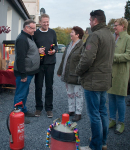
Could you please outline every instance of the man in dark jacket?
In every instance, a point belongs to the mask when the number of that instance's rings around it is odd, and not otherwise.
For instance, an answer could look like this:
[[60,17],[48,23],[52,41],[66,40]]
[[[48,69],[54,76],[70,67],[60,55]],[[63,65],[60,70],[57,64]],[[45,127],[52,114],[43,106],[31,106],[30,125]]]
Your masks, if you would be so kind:
[[[14,70],[14,74],[16,77],[16,90],[14,100],[14,104],[15,104],[21,101],[23,102],[23,108],[20,109],[26,114],[24,115],[28,117],[32,117],[35,115],[33,114],[28,112],[26,106],[25,106],[27,98],[29,91],[29,86],[34,74],[35,74],[39,71],[40,59],[40,58],[37,47],[34,41],[33,40],[32,36],[36,30],[36,23],[32,20],[27,20],[24,22],[23,29],[19,35],[16,40],[15,47],[15,57]],[[26,118],[25,123],[29,123],[29,122]]]
[[104,12],[101,10],[95,10],[90,13],[90,23],[91,29],[93,33],[88,37],[84,46],[84,50],[81,57],[80,61],[76,69],[76,73],[80,76],[81,80],[81,85],[83,86],[87,105],[88,114],[90,119],[92,135],[91,141],[89,147],[81,147],[81,150],[106,150],[107,148],[106,142],[107,138],[108,130],[108,118],[106,106],[105,107],[107,93],[106,92],[112,85],[112,81],[111,83],[112,77],[112,66],[113,58],[114,54],[115,44],[113,36],[108,28],[107,29],[106,22],[106,18]]
[[[43,108],[42,95],[42,91],[44,76],[45,78],[45,84],[46,88],[45,97],[45,109],[47,113],[47,117],[51,118],[52,116],[53,118],[52,108],[53,110],[53,83],[54,71],[56,60],[56,52],[58,47],[57,46],[57,41],[56,34],[54,30],[49,28],[49,21],[50,19],[48,15],[47,14],[43,14],[40,16],[40,20],[41,28],[37,29],[35,33],[34,34],[34,40],[39,50],[39,51],[41,58],[40,65],[40,69],[39,73],[35,75],[35,91],[36,109],[35,116],[40,116]],[[54,44],[55,45],[51,47],[52,44]]]

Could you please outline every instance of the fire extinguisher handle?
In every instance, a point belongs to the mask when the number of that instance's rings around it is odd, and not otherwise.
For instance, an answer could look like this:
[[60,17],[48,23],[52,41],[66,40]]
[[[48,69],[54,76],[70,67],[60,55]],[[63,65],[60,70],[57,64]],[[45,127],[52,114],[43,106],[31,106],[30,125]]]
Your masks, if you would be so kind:
[[[9,136],[11,144],[12,143],[13,143],[12,135],[10,130],[9,127],[9,123],[8,122],[9,118],[9,114],[6,121],[8,131],[9,131],[10,136]],[[11,110],[11,112],[12,112],[12,111]]]
[[23,107],[23,102],[21,100],[20,102],[15,104],[14,106],[17,110],[19,105],[20,106]]
[[12,135],[13,134],[9,135],[10,142],[13,143]]

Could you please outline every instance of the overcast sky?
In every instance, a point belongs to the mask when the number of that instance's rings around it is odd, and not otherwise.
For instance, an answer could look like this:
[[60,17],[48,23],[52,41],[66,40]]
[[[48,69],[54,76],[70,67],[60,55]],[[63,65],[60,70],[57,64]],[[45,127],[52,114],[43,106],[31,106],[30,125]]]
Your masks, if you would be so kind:
[[89,23],[90,13],[93,10],[100,9],[104,10],[106,16],[107,24],[111,18],[119,18],[124,17],[124,16],[126,1],[129,1],[127,0],[40,0],[40,8],[44,8],[47,14],[49,14],[50,18],[50,28],[55,28],[59,26],[64,28],[68,27],[72,27],[76,25],[82,27],[85,31],[86,27],[90,27]]

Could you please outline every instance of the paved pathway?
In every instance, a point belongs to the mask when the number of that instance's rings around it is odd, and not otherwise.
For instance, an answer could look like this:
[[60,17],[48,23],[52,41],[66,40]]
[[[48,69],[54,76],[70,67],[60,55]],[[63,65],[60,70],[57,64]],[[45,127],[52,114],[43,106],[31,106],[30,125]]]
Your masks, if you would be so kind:
[[[24,150],[49,150],[49,148],[46,148],[45,144],[46,142],[46,132],[50,124],[52,124],[54,119],[59,118],[61,118],[63,113],[68,112],[68,107],[66,91],[65,86],[64,84],[56,74],[58,68],[61,61],[62,55],[61,53],[57,53],[57,62],[55,70],[54,85],[54,107],[53,111],[54,117],[52,118],[47,118],[45,110],[42,111],[42,115],[39,117],[29,118],[31,122],[30,124],[26,125],[25,126],[25,146]],[[0,150],[9,150],[9,134],[7,130],[6,123],[6,119],[8,115],[11,111],[13,107],[13,104],[14,92],[9,91],[5,91],[0,93]],[[122,135],[118,135],[114,134],[114,129],[109,130],[108,143],[108,150],[130,150],[130,107],[126,106],[126,111],[125,131]],[[84,100],[84,106],[82,114],[82,118],[78,123],[79,135],[80,133],[81,146],[88,145],[89,143],[89,137],[91,137],[91,132],[90,128],[89,119],[86,113],[86,105]],[[34,87],[34,81],[33,79],[30,86],[30,90],[27,102],[27,107],[29,111],[34,112],[35,112],[35,108]],[[44,100],[44,93],[43,91],[43,102]],[[129,97],[126,97],[126,101]],[[108,106],[108,100],[107,102],[107,108]],[[72,119],[70,116],[70,120]]]

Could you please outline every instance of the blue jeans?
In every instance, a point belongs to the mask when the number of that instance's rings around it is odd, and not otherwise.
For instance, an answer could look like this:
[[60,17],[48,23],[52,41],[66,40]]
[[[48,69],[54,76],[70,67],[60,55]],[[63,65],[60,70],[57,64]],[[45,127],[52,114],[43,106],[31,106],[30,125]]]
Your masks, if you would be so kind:
[[125,102],[125,96],[121,96],[113,94],[108,94],[109,102],[109,108],[110,118],[114,120],[116,120],[116,113],[118,109],[118,117],[119,115],[118,121],[120,122],[124,122],[125,118],[126,105]]
[[17,77],[16,78],[16,89],[14,99],[14,105],[17,103],[21,102],[22,100],[23,104],[23,109],[22,107],[18,107],[22,110],[21,111],[25,113],[26,111],[27,113],[27,107],[25,106],[27,98],[29,91],[29,86],[31,81],[33,77],[34,76],[27,76],[27,81],[25,82],[21,82],[21,77],[19,76]]
[[84,88],[85,97],[87,105],[87,109],[90,120],[91,126],[92,135],[92,139],[89,146],[92,150],[102,150],[102,145],[106,145],[106,143],[108,132],[108,126],[109,122],[107,113],[107,109],[105,105],[106,101],[106,97],[107,95],[106,91],[93,91],[85,90]]

